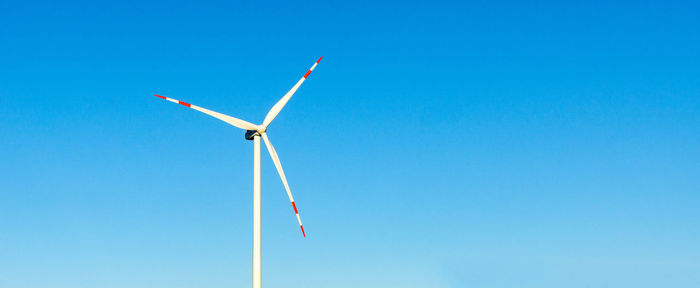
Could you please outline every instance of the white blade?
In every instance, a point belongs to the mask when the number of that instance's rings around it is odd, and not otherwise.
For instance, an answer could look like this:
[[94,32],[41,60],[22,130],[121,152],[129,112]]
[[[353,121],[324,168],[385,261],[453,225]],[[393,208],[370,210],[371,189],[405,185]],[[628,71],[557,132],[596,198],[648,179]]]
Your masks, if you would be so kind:
[[306,79],[310,73],[311,73],[321,60],[324,57],[320,57],[303,77],[293,86],[291,90],[284,95],[271,109],[266,116],[262,125],[262,126],[266,127],[270,124],[283,108],[292,96]]
[[293,208],[299,224],[304,237],[305,237],[305,234],[303,226],[296,206],[288,184],[278,156],[268,137],[266,133],[262,133],[262,137],[266,145],[268,151],[271,157],[280,176],[288,196]]
[[184,102],[174,99],[154,94],[154,96],[191,108],[209,115],[225,122],[236,127],[247,130],[258,130],[258,126],[249,122],[242,120],[223,114],[213,111],[197,106]]

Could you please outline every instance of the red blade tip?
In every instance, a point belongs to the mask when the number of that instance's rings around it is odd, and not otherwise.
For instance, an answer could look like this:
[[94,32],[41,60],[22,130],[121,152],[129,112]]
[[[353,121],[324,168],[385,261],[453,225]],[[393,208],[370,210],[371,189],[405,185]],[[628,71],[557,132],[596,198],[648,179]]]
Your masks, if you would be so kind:
[[299,227],[301,227],[301,230],[303,234],[303,235],[305,239],[305,234],[304,230],[303,225]]
[[323,57],[322,55],[317,61],[316,63],[319,63]]
[[162,99],[166,99],[166,97],[155,94],[153,95]]

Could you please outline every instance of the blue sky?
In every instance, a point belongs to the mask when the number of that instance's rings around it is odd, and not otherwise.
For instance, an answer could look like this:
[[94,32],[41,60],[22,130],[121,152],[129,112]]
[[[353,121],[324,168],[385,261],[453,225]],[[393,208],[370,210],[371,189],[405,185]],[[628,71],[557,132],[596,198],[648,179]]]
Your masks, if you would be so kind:
[[700,164],[700,5],[691,1],[584,1],[575,3],[484,1],[433,2],[323,1],[245,3],[217,2],[28,2],[0,2],[0,278],[1,287],[243,287],[250,286],[252,178],[252,146],[237,129],[205,115],[153,97],[154,92],[255,122],[261,122],[268,110],[320,56],[326,56],[268,130],[294,193],[308,237],[302,238],[273,163],[263,153],[263,286],[303,287],[698,287],[700,283]]

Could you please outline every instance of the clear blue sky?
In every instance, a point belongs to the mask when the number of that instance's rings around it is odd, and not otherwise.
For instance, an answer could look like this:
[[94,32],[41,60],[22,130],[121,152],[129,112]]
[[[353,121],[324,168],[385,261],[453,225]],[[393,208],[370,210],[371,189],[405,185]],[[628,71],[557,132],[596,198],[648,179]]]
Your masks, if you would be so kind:
[[0,287],[26,288],[209,287],[246,287],[251,284],[252,146],[237,129],[205,115],[151,96],[158,93],[259,123],[270,107],[300,78],[319,56],[326,56],[268,130],[285,169],[309,237],[302,238],[281,183],[267,154],[263,154],[263,286],[277,287],[700,287],[700,6],[694,1],[629,1],[531,2],[483,1],[427,2],[328,1],[229,3],[115,1],[110,3],[3,1],[0,6]]

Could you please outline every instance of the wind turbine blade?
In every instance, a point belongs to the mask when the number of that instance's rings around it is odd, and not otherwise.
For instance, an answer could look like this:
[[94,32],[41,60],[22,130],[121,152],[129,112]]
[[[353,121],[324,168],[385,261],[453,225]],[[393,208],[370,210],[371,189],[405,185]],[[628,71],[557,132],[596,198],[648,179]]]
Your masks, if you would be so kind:
[[321,56],[313,65],[303,77],[276,103],[271,109],[266,116],[262,125],[262,126],[266,127],[270,124],[283,108],[292,96],[306,79],[318,64],[324,56]]
[[171,98],[166,97],[159,95],[154,94],[154,96],[158,97],[165,100],[185,106],[209,115],[225,122],[236,127],[247,130],[257,130],[258,126],[243,120],[239,119],[223,114],[181,101]]
[[304,229],[296,206],[288,184],[283,170],[279,159],[277,154],[266,133],[262,133],[262,137],[266,145],[268,151],[271,157],[280,176],[292,206],[304,237],[305,235]]

